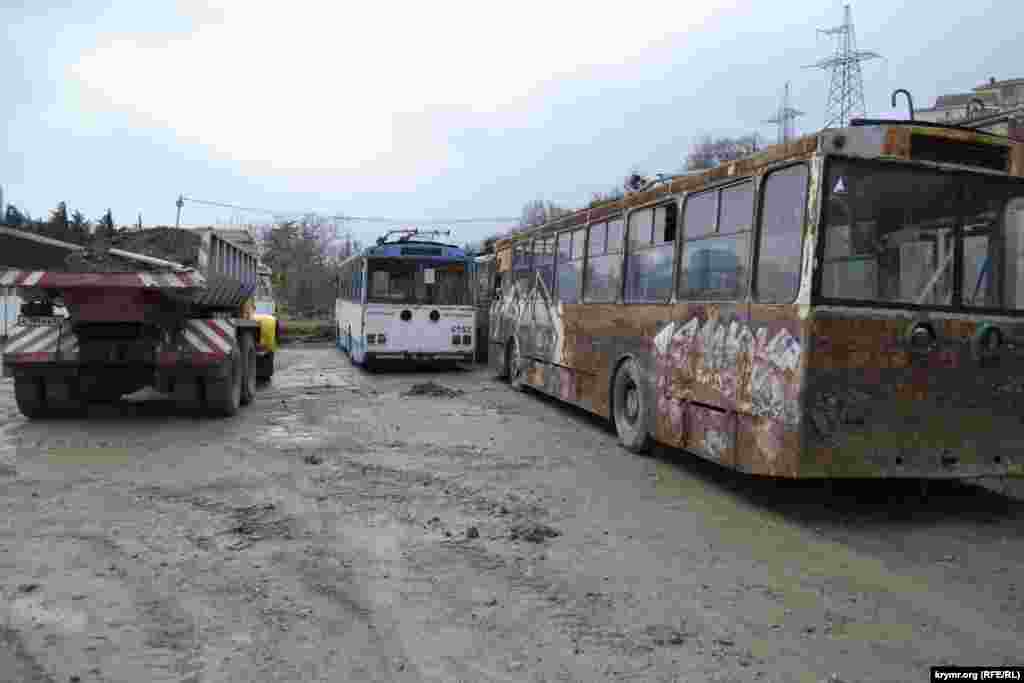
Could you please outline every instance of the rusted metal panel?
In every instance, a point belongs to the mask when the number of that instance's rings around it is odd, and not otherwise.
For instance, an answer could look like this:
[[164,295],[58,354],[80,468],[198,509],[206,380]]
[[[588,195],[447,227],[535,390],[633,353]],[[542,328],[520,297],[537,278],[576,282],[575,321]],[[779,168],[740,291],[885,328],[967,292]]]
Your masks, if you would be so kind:
[[910,148],[911,132],[908,128],[890,127],[885,131],[885,139],[882,151],[882,155],[906,159],[910,158]]
[[[1021,376],[1024,365],[1024,347],[1007,343],[988,358],[978,354],[972,340],[982,325],[995,325],[1006,339],[1024,339],[1024,321],[1019,319],[874,309],[829,307],[815,310],[811,327],[813,353],[809,354],[805,398],[807,449],[800,473],[815,471],[824,476],[915,476],[958,477],[1006,474],[1014,465],[1024,463],[1024,435],[1020,416],[1024,410],[1024,382],[1012,378]],[[935,346],[917,352],[910,346],[908,331],[918,322],[930,323],[937,337]]]
[[1019,136],[1015,145],[1011,148],[1010,159],[1010,174],[1016,176],[1024,176],[1024,143],[1024,129],[1024,125],[1018,123]]
[[496,250],[496,269],[499,273],[510,272],[512,268],[512,249],[507,247]]

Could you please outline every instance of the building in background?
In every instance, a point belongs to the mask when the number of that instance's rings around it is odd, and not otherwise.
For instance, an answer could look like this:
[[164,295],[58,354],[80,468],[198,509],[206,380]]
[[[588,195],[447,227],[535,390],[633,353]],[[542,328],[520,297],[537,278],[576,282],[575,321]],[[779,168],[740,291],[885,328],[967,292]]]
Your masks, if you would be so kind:
[[1024,78],[1001,80],[991,77],[988,82],[973,88],[971,92],[942,95],[937,98],[934,107],[915,111],[915,119],[945,124],[966,126],[1005,136],[1024,140]]

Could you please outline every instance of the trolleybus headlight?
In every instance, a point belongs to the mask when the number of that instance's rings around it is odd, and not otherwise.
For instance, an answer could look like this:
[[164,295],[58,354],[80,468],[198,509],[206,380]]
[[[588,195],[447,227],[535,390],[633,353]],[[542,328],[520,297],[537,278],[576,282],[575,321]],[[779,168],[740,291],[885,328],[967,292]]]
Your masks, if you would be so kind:
[[432,310],[429,316],[429,317],[432,322],[436,322],[439,320],[440,316],[439,312],[436,310]]
[[458,335],[453,335],[452,340],[452,344],[455,345],[459,345],[461,340],[460,336]]
[[377,344],[382,345],[386,343],[386,335],[384,334],[378,334],[377,337]]
[[412,314],[410,310],[403,310],[400,315],[401,320],[407,322],[411,320]]
[[465,345],[470,345],[472,340],[470,335],[463,335],[462,340],[462,344]]
[[367,343],[368,345],[375,344],[376,342],[376,335],[374,334],[368,334],[366,335]]

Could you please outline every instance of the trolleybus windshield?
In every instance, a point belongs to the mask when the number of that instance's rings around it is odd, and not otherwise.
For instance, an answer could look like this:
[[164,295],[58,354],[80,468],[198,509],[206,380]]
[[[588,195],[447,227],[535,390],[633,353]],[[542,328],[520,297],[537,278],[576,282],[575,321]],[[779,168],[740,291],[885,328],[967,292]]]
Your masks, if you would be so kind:
[[422,261],[411,259],[376,258],[368,260],[369,284],[368,301],[374,303],[412,304],[435,305],[469,305],[471,301],[471,292],[466,265],[461,261]]
[[1024,194],[1024,180],[976,173],[945,171],[903,164],[832,159],[825,182],[824,239],[820,292],[823,298],[888,304],[956,308],[964,307],[1024,311],[1024,224],[1017,209]]

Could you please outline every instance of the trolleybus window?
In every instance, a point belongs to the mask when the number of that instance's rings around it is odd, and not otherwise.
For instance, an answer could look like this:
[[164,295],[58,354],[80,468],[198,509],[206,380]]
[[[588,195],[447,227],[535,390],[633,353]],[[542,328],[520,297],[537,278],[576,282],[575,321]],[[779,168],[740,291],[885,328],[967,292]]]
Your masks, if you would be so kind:
[[628,238],[628,251],[626,257],[626,302],[651,302],[666,301],[671,298],[677,205],[673,203],[634,212],[629,217]]
[[554,235],[549,237],[537,239],[534,243],[534,260],[535,268],[548,289],[549,293],[553,291],[554,287],[554,271],[555,267],[554,248]]
[[[1019,180],[915,168],[883,162],[861,162],[846,160],[832,160],[826,181],[825,238],[820,294],[828,298],[929,306],[959,306],[1024,309],[1024,298],[1006,296],[1017,289],[1018,269],[1009,265],[1017,260],[1017,235],[1006,232],[1005,210],[1010,200],[1024,193],[1024,183]],[[954,286],[954,274],[959,266],[961,281]],[[958,235],[963,247],[954,248]]]
[[606,223],[596,224],[590,228],[589,255],[586,266],[584,301],[598,303],[615,301],[621,288],[622,280],[622,218]]
[[410,260],[377,258],[369,260],[370,282],[369,300],[378,303],[392,303],[438,305],[468,305],[470,301],[470,288],[466,269],[464,263],[439,262],[435,263]]
[[532,276],[533,240],[514,245],[513,257],[513,271],[515,281],[520,283],[527,284]]
[[[717,300],[740,300],[746,297],[747,290],[751,219],[753,215],[752,182],[746,182],[719,190],[714,190],[688,197],[684,206],[683,246],[679,287],[679,298],[684,299]],[[727,223],[716,222],[717,210],[709,210],[709,206],[719,206],[719,195],[725,195],[721,203],[728,207],[725,212]],[[742,230],[727,235],[726,230]],[[744,214],[751,217],[742,221]]]
[[800,282],[802,238],[806,202],[807,168],[802,164],[777,171],[767,176],[763,188],[760,237],[755,293],[758,301],[770,303],[791,303],[796,297]]
[[753,183],[749,182],[743,184],[727,187],[720,192],[720,214],[717,232],[724,234],[734,233],[751,230],[753,218],[754,192]]
[[583,257],[583,248],[585,240],[585,229],[580,229],[572,232],[563,232],[558,237],[558,260],[556,265],[558,278],[557,295],[560,300],[565,303],[577,303],[579,296],[579,288],[582,275]]

